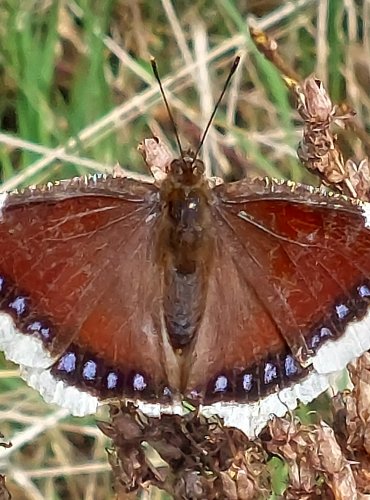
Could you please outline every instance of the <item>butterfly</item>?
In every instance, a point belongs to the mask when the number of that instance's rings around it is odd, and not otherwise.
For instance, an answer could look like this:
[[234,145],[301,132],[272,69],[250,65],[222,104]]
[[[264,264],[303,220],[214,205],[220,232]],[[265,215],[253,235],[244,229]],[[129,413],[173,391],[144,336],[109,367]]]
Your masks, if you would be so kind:
[[299,401],[308,402],[329,387],[328,376],[370,348],[370,224],[368,204],[303,185],[266,179],[246,180],[217,184],[205,176],[204,164],[190,150],[169,162],[161,179],[150,183],[119,176],[95,176],[75,179],[1,195],[0,242],[0,347],[8,358],[21,366],[21,376],[47,400],[68,408],[76,416],[95,412],[99,400],[126,399],[136,401],[151,414],[180,410],[183,399],[200,406],[204,414],[224,416],[226,424],[239,427],[252,437],[262,429],[271,414],[282,415]]

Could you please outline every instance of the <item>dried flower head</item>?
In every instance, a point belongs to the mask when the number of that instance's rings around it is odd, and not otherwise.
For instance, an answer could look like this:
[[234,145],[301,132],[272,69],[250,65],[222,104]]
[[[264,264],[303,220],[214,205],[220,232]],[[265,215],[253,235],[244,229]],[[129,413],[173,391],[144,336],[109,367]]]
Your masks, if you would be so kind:
[[303,164],[311,171],[318,174],[324,183],[329,186],[353,197],[358,197],[350,178],[349,172],[337,143],[337,139],[332,130],[333,121],[342,121],[348,119],[349,115],[337,116],[337,108],[332,103],[321,81],[311,76],[295,87],[295,92],[297,99],[297,108],[304,121],[303,138],[298,147],[298,155]]
[[269,489],[268,473],[265,467],[267,456],[259,441],[252,442],[239,430],[223,427],[221,422],[214,418],[210,419],[200,416],[194,411],[183,417],[175,415],[162,415],[161,419],[144,416],[134,405],[111,406],[111,423],[99,423],[100,429],[112,439],[112,449],[108,455],[113,470],[115,490],[119,495],[151,486],[159,487],[177,498],[221,499],[258,498]]
[[333,429],[323,422],[316,425],[306,426],[295,421],[289,421],[285,419],[274,419],[269,426],[271,441],[266,444],[268,451],[281,457],[289,466],[289,485],[285,493],[285,498],[289,499],[306,498],[330,498],[343,499],[356,498],[356,483],[349,463],[343,454],[334,434]]

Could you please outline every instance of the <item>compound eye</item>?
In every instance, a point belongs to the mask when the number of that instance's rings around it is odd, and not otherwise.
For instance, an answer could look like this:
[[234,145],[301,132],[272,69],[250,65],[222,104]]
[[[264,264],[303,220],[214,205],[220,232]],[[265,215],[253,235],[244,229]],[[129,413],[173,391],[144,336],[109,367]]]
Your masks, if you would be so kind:
[[170,169],[173,174],[177,176],[181,176],[183,173],[183,164],[182,160],[175,160],[171,163],[171,167]]
[[193,168],[193,172],[200,175],[204,174],[205,170],[205,168],[204,163],[200,160],[196,160],[194,165]]

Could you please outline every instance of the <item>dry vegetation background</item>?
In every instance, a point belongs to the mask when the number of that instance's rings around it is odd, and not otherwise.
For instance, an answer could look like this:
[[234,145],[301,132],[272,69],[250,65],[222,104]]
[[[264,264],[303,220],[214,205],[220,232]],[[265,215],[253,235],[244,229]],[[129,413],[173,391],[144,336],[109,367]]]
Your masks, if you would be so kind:
[[[28,185],[99,171],[110,171],[118,162],[124,169],[146,174],[137,146],[141,140],[154,134],[166,140],[176,150],[172,130],[150,67],[149,58],[155,56],[174,113],[183,144],[195,145],[212,109],[236,53],[242,55],[242,63],[219,110],[203,153],[209,172],[229,180],[247,176],[264,175],[317,184],[317,178],[305,171],[297,160],[296,149],[302,133],[302,123],[280,74],[256,49],[250,37],[247,23],[265,31],[276,40],[283,60],[303,78],[313,73],[323,81],[334,103],[345,103],[356,110],[358,123],[365,128],[369,125],[370,99],[370,0],[338,0],[196,0],[192,2],[167,0],[60,0],[0,0],[0,175],[3,189],[8,190]],[[73,499],[96,500],[114,498],[105,448],[110,442],[96,427],[94,418],[77,419],[68,417],[66,411],[47,405],[18,378],[16,366],[1,361],[0,384],[0,430],[13,447],[0,449],[0,472],[6,474],[8,487],[15,500]],[[267,458],[269,482],[264,498],[282,498],[290,478],[287,465],[275,447]],[[344,156],[359,161],[369,153],[368,148],[353,134],[338,130]],[[332,411],[327,398],[321,397],[314,408],[330,421]],[[302,408],[297,412],[306,424],[310,422],[310,409]],[[153,491],[151,498],[165,498]]]

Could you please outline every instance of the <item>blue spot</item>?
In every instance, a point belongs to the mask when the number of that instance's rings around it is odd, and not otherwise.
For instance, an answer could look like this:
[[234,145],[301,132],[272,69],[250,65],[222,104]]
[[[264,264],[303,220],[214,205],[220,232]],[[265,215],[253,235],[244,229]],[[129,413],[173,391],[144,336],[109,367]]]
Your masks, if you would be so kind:
[[41,336],[46,340],[49,340],[51,336],[51,333],[49,328],[47,327],[42,327],[40,331]]
[[119,380],[119,377],[117,373],[115,372],[109,372],[107,376],[107,389],[112,390],[117,388]]
[[163,390],[163,396],[167,397],[171,397],[172,395],[172,391],[167,387],[166,386]]
[[315,348],[320,344],[320,340],[321,338],[319,334],[314,334],[310,340],[310,348],[314,349]]
[[328,338],[333,337],[333,335],[330,329],[329,328],[324,326],[318,329],[317,333],[315,333],[312,337],[309,342],[309,347],[313,349],[317,348],[320,344],[321,344]]
[[92,360],[89,360],[84,364],[82,374],[83,374],[83,378],[90,381],[94,381],[96,379],[97,373],[97,366],[96,362]]
[[26,311],[27,302],[25,297],[18,296],[14,301],[9,304],[9,307],[13,309],[19,317],[20,316]]
[[42,327],[42,325],[40,321],[35,321],[31,323],[27,326],[27,331],[31,332],[31,333],[35,332],[39,333]]
[[360,297],[365,298],[370,298],[370,290],[368,286],[367,285],[363,285],[358,287],[358,290]]
[[253,381],[253,375],[249,373],[243,375],[243,381],[242,386],[243,384],[243,389],[247,392],[248,392],[252,389]]
[[147,387],[147,383],[145,381],[144,376],[138,373],[134,375],[133,380],[133,389],[136,391],[142,391]]
[[333,335],[330,329],[326,327],[322,327],[320,330],[320,335],[321,339],[325,339],[329,337],[333,337]]
[[215,382],[214,388],[214,392],[224,392],[228,389],[228,385],[229,385],[227,377],[223,375],[219,375],[221,376],[218,376]]
[[285,359],[284,364],[285,372],[288,377],[294,376],[298,371],[298,367],[296,361],[291,355],[287,355]]
[[277,367],[271,363],[269,362],[267,362],[264,369],[264,383],[267,384],[271,383],[272,382],[277,379]]
[[77,360],[76,355],[74,352],[70,352],[66,354],[59,360],[57,367],[60,371],[63,371],[67,373],[72,373],[75,371],[76,367],[76,362]]
[[50,329],[47,327],[43,326],[41,322],[39,321],[34,321],[27,326],[27,331],[32,334],[35,333],[39,334],[42,337],[46,340],[50,339]]
[[336,313],[339,319],[345,319],[347,315],[348,315],[350,311],[348,307],[347,306],[343,304],[340,304],[336,306]]

